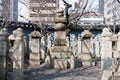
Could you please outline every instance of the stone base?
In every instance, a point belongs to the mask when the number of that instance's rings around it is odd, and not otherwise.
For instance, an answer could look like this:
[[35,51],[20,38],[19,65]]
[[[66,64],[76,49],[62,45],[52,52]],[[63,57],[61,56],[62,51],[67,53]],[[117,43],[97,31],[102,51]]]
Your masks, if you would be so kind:
[[68,52],[52,52],[51,54],[51,58],[54,59],[55,58],[60,59],[64,59],[64,56],[70,57],[69,56]]
[[112,70],[104,70],[102,74],[102,76],[101,80],[113,80],[111,78],[112,74]]
[[31,60],[29,61],[30,65],[34,66],[39,65],[40,65],[40,60]]
[[38,53],[30,53],[30,60],[40,60],[40,56],[42,56]]
[[68,47],[66,46],[54,46],[53,48],[52,46],[51,53],[51,58],[63,59],[64,57],[65,56],[70,57],[70,52],[69,54]]
[[61,59],[54,59],[54,69],[67,69],[67,60]]
[[87,67],[92,66],[92,62],[88,61],[82,61],[82,66]]

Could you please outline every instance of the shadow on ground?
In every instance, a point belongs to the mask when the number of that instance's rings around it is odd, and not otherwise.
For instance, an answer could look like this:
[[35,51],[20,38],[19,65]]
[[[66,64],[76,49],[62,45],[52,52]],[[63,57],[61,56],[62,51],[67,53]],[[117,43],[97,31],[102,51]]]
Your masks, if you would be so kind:
[[26,67],[25,69],[24,76],[24,80],[100,80],[100,76],[101,76],[100,72],[100,68],[99,66],[93,67],[80,67],[73,70],[68,69],[66,70],[61,70],[47,69],[43,66],[45,65],[41,65],[41,66],[30,67]]

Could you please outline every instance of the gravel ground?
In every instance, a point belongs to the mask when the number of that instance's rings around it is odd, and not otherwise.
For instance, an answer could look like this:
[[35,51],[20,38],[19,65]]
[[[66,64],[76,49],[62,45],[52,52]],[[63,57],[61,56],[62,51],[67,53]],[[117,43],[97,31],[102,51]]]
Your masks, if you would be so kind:
[[66,70],[62,70],[48,69],[45,68],[44,65],[40,65],[42,66],[29,67],[25,67],[24,78],[24,80],[100,80],[101,75],[100,72],[100,68],[99,66],[93,67],[80,67],[73,70],[68,69]]

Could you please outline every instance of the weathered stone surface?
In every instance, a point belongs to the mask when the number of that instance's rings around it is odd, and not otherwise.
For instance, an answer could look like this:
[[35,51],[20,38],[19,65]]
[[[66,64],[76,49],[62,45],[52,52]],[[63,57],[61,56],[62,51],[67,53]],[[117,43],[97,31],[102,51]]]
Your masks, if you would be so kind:
[[57,17],[53,20],[55,20],[55,23],[67,23],[67,22],[66,18],[62,17]]
[[95,42],[95,57],[100,58],[101,57],[100,52],[100,44],[99,37],[96,37]]
[[56,31],[55,34],[55,39],[66,39],[65,32],[66,31]]
[[29,36],[34,37],[41,37],[41,35],[39,31],[34,31],[30,33]]
[[50,55],[47,55],[45,59],[46,67],[49,68],[52,66],[51,59]]
[[83,30],[85,31],[81,33],[81,37],[83,38],[84,37],[92,37],[94,35],[88,30]]
[[56,17],[61,17],[65,15],[62,13],[58,13],[57,12]]
[[44,37],[41,38],[41,41],[40,46],[41,44],[40,48],[42,48],[40,50],[41,58],[44,62],[45,58],[45,46],[46,46]]
[[[29,47],[31,51],[30,56],[30,61],[29,59],[30,65],[40,65],[41,53],[40,44],[41,42],[40,41],[41,35],[39,31],[34,31],[30,33],[29,36],[30,36]],[[42,41],[42,40],[41,39],[41,41]]]
[[57,69],[67,69],[67,60],[61,59],[54,59],[54,68]]
[[101,66],[102,70],[104,70],[111,69],[112,63],[112,43],[111,39],[112,33],[111,33],[109,28],[105,28],[104,30],[103,28],[103,31],[101,35],[102,35],[102,41],[101,48],[102,46],[101,51],[102,54],[101,55]]
[[104,70],[102,74],[102,76],[101,80],[111,80],[112,72],[112,70]]
[[4,29],[1,29],[0,34],[0,80],[5,80],[6,78],[6,69],[7,71],[6,67],[7,69],[6,64],[6,60],[8,48],[8,33],[6,28],[2,28]]
[[11,47],[12,51],[11,58],[13,65],[12,66],[13,72],[11,73],[12,75],[12,80],[23,80],[24,75],[23,71],[24,73],[24,56],[25,50],[24,52],[25,48],[24,37],[22,29],[18,28],[16,31],[15,41],[13,47],[12,49]]
[[66,46],[53,46],[52,49],[53,52],[68,52],[68,47]]
[[40,60],[40,54],[36,53],[30,53],[30,60]]
[[80,60],[83,61],[92,61],[92,58],[90,54],[86,53],[82,53],[81,55],[80,53]]
[[40,65],[40,60],[29,60],[30,66],[36,66]]
[[110,30],[110,28],[103,28],[102,34],[100,34],[104,37],[111,37],[113,35]]
[[29,61],[30,65],[34,66],[35,65],[40,65],[40,54],[36,53],[30,53],[30,60]]
[[73,55],[71,55],[70,58],[70,69],[75,69],[75,59]]

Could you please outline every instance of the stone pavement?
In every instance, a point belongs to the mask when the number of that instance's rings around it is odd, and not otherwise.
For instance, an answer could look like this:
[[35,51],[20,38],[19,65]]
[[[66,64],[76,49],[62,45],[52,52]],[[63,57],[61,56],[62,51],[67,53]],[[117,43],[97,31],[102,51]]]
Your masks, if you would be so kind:
[[95,67],[90,67],[82,68],[84,67],[73,69],[75,70],[70,70],[70,69],[59,71],[61,70],[47,69],[43,66],[45,65],[40,65],[42,66],[29,67],[25,67],[24,78],[24,80],[100,80],[101,75],[100,72],[100,68],[99,66]]

